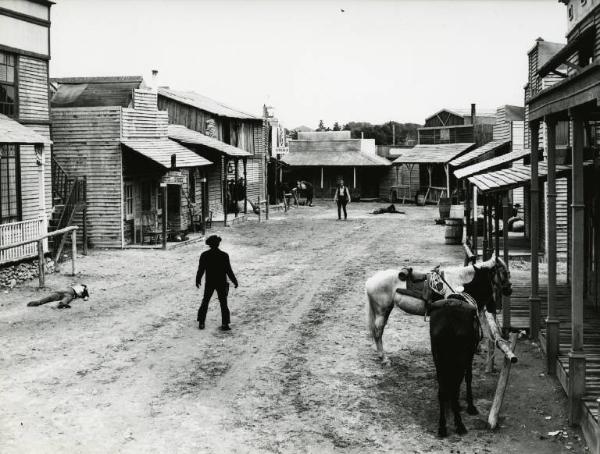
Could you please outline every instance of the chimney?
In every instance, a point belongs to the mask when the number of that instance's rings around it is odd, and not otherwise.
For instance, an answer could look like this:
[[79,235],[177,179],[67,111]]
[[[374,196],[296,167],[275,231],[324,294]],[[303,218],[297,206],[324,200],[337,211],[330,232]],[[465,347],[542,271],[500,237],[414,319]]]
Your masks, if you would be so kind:
[[175,169],[177,167],[176,164],[176,154],[172,154],[171,157],[171,169]]
[[157,69],[153,69],[152,71],[152,75],[150,87],[152,91],[157,92],[158,88],[158,71]]
[[475,125],[476,111],[476,104],[472,103],[471,106],[471,124],[474,125]]

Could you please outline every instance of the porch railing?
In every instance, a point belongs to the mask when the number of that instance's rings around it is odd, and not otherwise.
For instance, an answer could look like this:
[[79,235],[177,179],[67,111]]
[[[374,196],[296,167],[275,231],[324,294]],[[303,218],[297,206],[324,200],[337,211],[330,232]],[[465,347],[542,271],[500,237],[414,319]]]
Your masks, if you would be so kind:
[[[0,224],[0,246],[5,246],[10,244],[19,243],[30,240],[34,240],[45,234],[44,223],[44,218],[6,224]],[[8,249],[0,250],[0,264],[16,261],[26,258],[33,257],[38,255],[36,243],[29,243]],[[47,251],[47,246],[44,247]]]
[[65,203],[71,191],[71,187],[73,183],[72,179],[69,178],[67,174],[59,163],[52,157],[51,165],[52,175],[52,196],[54,200],[59,199],[61,203]]

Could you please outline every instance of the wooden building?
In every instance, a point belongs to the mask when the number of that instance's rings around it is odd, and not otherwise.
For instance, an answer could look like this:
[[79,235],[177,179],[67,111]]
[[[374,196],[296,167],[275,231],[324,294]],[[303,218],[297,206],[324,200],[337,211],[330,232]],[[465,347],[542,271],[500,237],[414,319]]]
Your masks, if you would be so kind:
[[349,131],[325,131],[323,132],[298,132],[298,139],[288,141],[289,153],[282,156],[281,161],[288,167],[284,172],[284,181],[290,185],[294,185],[296,181],[301,180],[308,181],[313,185],[315,197],[333,198],[339,180],[343,179],[345,183],[350,189],[352,198],[372,199],[379,198],[379,188],[381,179],[391,165],[390,161],[377,155],[374,139],[352,139]]
[[[164,218],[171,233],[189,230],[195,217],[202,216],[202,202],[206,190],[201,183],[204,169],[210,162],[176,142],[169,139],[167,112],[157,110],[157,93],[144,87],[142,77],[96,77],[53,79],[55,93],[52,98],[52,136],[54,144],[53,152],[58,165],[69,175],[87,179],[87,228],[90,247],[122,247],[133,244],[157,242]],[[84,219],[77,218],[80,225]]]
[[[493,203],[495,196],[501,196],[508,209],[508,191],[522,185],[527,187],[529,235],[532,257],[538,256],[542,235],[546,235],[546,256],[548,267],[547,285],[541,288],[538,261],[532,260],[530,281],[527,286],[527,319],[531,336],[539,339],[546,354],[548,373],[557,377],[568,397],[568,417],[571,424],[580,425],[591,452],[600,453],[600,431],[598,406],[600,361],[598,357],[600,313],[600,149],[600,0],[562,0],[566,7],[568,26],[566,45],[549,46],[541,39],[529,54],[530,76],[526,101],[526,114],[529,133],[524,137],[531,149],[528,163],[469,177],[470,181]],[[568,240],[568,266],[565,285],[559,285],[557,266],[560,227],[563,222],[558,211],[562,193],[558,182],[564,181],[568,207],[565,236]],[[502,309],[505,328],[513,328],[511,302]],[[543,82],[548,76],[557,79],[552,83]]]
[[477,113],[475,104],[471,104],[471,110],[467,112],[459,109],[443,109],[426,118],[425,125],[417,130],[418,134],[417,144],[428,145],[454,143],[475,143],[478,147],[492,140],[493,134],[493,127],[496,117],[495,112],[482,111]]
[[[52,210],[50,123],[48,101],[48,70],[50,58],[50,9],[53,2],[41,0],[17,0],[3,3],[0,9],[0,246],[35,238],[47,232],[48,220]],[[0,264],[36,255],[36,243],[0,252]]]
[[[158,89],[158,109],[167,111],[169,124],[180,125],[234,147],[246,153],[243,160],[246,164],[245,191],[246,198],[256,203],[259,197],[264,201],[266,194],[266,170],[267,150],[265,140],[265,123],[263,118],[246,113],[192,91],[180,91],[162,87]],[[223,209],[224,196],[221,188],[234,187],[234,181],[238,181],[242,172],[238,161],[239,155],[233,159],[228,159],[228,154],[223,154],[220,166],[211,167],[207,174],[209,181],[211,197],[210,206],[214,219],[218,220],[225,219],[226,213],[238,213],[237,204],[230,204],[227,210]]]

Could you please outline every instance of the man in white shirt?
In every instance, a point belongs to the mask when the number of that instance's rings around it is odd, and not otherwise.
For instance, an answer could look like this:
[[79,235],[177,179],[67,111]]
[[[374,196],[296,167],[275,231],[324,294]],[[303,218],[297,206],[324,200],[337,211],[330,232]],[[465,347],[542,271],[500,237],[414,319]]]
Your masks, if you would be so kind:
[[57,308],[61,309],[64,308],[71,308],[70,304],[73,299],[81,298],[85,301],[87,301],[89,297],[89,293],[87,285],[83,284],[76,284],[66,289],[60,290],[38,300],[30,301],[26,306],[33,307],[49,303],[50,302],[59,301]]

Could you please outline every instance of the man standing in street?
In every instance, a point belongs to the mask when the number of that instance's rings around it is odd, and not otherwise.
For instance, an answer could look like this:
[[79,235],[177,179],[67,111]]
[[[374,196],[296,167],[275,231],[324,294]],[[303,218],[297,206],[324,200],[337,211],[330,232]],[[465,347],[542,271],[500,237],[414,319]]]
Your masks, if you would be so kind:
[[203,275],[206,271],[206,279],[203,299],[200,307],[198,311],[197,320],[199,324],[199,329],[204,329],[206,316],[209,302],[216,289],[217,295],[220,303],[222,322],[220,329],[224,331],[230,331],[230,313],[227,304],[227,300],[229,285],[227,281],[228,276],[236,289],[238,286],[238,282],[231,268],[229,257],[227,253],[219,249],[221,238],[216,235],[212,235],[207,238],[205,243],[211,248],[201,254],[196,279],[196,286],[200,288]]

